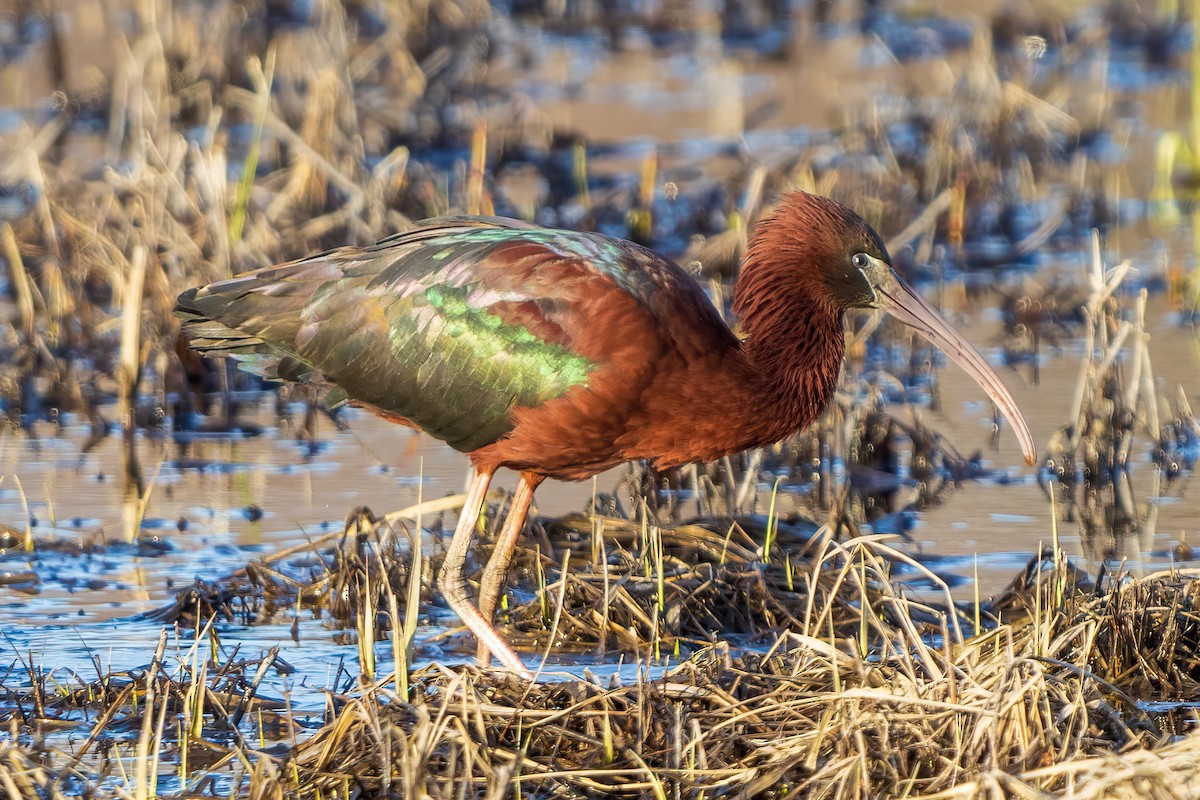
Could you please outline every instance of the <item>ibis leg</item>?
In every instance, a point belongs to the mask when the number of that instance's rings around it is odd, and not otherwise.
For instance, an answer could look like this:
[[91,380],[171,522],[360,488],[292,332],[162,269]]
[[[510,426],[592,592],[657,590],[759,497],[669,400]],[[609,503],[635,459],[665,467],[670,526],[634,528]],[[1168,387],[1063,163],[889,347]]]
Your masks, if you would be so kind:
[[[479,610],[484,619],[490,624],[494,621],[494,613],[519,535],[524,525],[535,490],[544,478],[536,473],[522,472],[508,513],[492,554],[484,570],[481,580]],[[490,659],[489,646],[481,639],[478,648],[478,659],[480,666],[487,666]]]
[[517,655],[500,636],[490,623],[470,601],[463,569],[470,544],[492,474],[488,472],[478,472],[472,479],[467,493],[467,497],[437,580],[439,588],[450,606],[464,623],[491,652],[508,668],[526,677],[531,676]]

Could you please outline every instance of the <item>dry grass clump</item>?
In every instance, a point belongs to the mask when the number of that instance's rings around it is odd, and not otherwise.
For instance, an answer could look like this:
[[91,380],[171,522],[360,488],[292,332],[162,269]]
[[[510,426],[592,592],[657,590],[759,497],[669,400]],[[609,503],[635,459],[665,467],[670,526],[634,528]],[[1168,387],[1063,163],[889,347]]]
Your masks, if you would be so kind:
[[[1110,268],[1102,258],[1100,240],[1096,234],[1087,285],[1088,295],[1077,312],[1084,321],[1085,345],[1067,422],[1050,440],[1040,478],[1051,502],[1060,509],[1063,521],[1075,523],[1089,556],[1110,560],[1148,549],[1156,531],[1158,497],[1164,496],[1175,479],[1194,465],[1196,440],[1200,430],[1182,389],[1172,409],[1155,383],[1146,317],[1147,291],[1143,288],[1132,304],[1122,300],[1122,282],[1133,272],[1129,260]],[[1154,447],[1155,470],[1148,486],[1137,486],[1133,462],[1139,436],[1147,437]],[[1140,505],[1138,497],[1148,494],[1153,500]]]
[[[697,797],[730,794],[738,796],[923,797],[1053,796],[1070,793],[1093,777],[1113,792],[1148,791],[1151,796],[1184,797],[1197,778],[1193,765],[1177,776],[1170,769],[1197,751],[1195,736],[1171,744],[1159,723],[1171,714],[1146,712],[1131,701],[1118,658],[1095,658],[1111,634],[1118,633],[1171,639],[1161,650],[1185,671],[1196,654],[1194,637],[1171,634],[1172,624],[1190,630],[1192,583],[1159,578],[1115,587],[1097,597],[1078,596],[1016,627],[1007,624],[964,642],[934,646],[901,619],[891,630],[891,647],[866,657],[846,638],[787,633],[761,653],[735,655],[722,645],[653,679],[644,671],[630,681],[587,679],[530,685],[471,669],[418,672],[407,702],[381,688],[347,704],[331,724],[296,750],[284,774],[286,790],[313,796],[351,785],[369,794],[396,792],[412,797],[500,796],[514,791],[533,796]],[[1151,624],[1141,624],[1147,592],[1168,610]]]
[[1057,633],[1057,637],[1073,637],[1076,643],[1066,654],[1071,662],[1087,666],[1094,674],[1106,676],[1131,696],[1144,700],[1172,700],[1196,697],[1200,686],[1200,583],[1195,582],[1196,570],[1164,573],[1123,585],[1094,599],[1080,617]]
[[[887,642],[895,618],[895,589],[877,576],[904,573],[909,581],[935,588],[933,601],[905,604],[921,635],[937,636],[979,624],[969,610],[956,608],[942,579],[902,552],[878,543],[870,555],[857,544],[841,545],[809,521],[769,516],[706,517],[668,527],[611,518],[571,514],[555,519],[537,519],[538,543],[517,552],[501,604],[519,603],[500,615],[506,636],[520,647],[541,652],[550,642],[557,653],[619,654],[652,658],[693,652],[727,636],[766,637],[783,630],[856,639],[862,652]],[[213,620],[259,625],[289,620],[299,608],[315,613],[337,630],[357,627],[361,638],[368,617],[371,628],[364,643],[396,635],[400,616],[412,601],[410,576],[418,569],[425,599],[418,610],[428,614],[439,601],[432,589],[442,555],[413,560],[410,540],[364,508],[348,516],[346,529],[255,562],[219,581],[199,582],[179,592],[172,604],[147,616],[192,630]],[[836,530],[855,530],[847,516]],[[461,498],[442,498],[442,506]]]
[[[8,721],[13,739],[0,744],[0,784],[8,798],[54,798],[66,796],[158,796],[158,779],[177,771],[184,786],[195,771],[203,777],[259,761],[249,742],[295,736],[292,716],[282,713],[285,703],[258,698],[258,689],[270,671],[291,672],[274,647],[260,658],[221,660],[217,635],[210,624],[197,631],[189,646],[175,652],[173,660],[166,657],[168,637],[164,629],[150,663],[139,669],[117,672],[103,670],[98,657],[94,659],[96,678],[91,681],[69,670],[49,670],[22,660],[20,669],[0,678],[0,718]],[[87,730],[86,738],[70,738],[68,752],[57,749],[57,732]]]
[[[334,626],[352,626],[365,607],[376,607],[385,590],[402,595],[408,586],[411,563],[410,544],[364,507],[351,512],[342,531],[332,532],[249,564],[221,580],[210,582],[199,581],[177,593],[174,602],[149,614],[150,619],[191,628],[213,619],[241,624],[270,624],[302,608],[327,615]],[[390,628],[390,620],[383,616],[377,622],[381,633]]]
[[[257,658],[236,658],[222,663],[216,656],[220,638],[209,625],[195,631],[189,645],[179,653],[175,664],[166,656],[167,636],[165,629],[150,663],[140,668],[124,671],[104,670],[97,655],[93,657],[94,679],[68,670],[48,670],[19,658],[17,668],[0,683],[0,716],[25,726],[39,737],[87,723],[92,733],[73,753],[77,764],[96,746],[101,750],[111,745],[107,738],[118,733],[135,735],[143,723],[147,699],[179,715],[166,732],[166,740],[175,743],[199,739],[202,729],[210,734],[219,731],[240,740],[238,728],[247,713],[253,712],[264,725],[288,727],[284,719],[274,712],[283,706],[281,702],[257,698],[257,689],[270,670],[285,672],[292,670],[274,648]],[[215,652],[211,660],[204,656],[206,646]]]
[[9,741],[0,741],[0,783],[8,800],[55,800],[72,795],[57,789],[54,773],[43,764],[40,754],[31,748],[24,747]]
[[[331,694],[325,726],[293,748],[257,749],[264,737],[290,739],[303,728],[256,691],[270,670],[290,670],[274,650],[262,659],[221,658],[211,623],[196,621],[193,644],[168,668],[164,638],[148,668],[89,679],[43,673],[29,663],[0,682],[9,724],[41,735],[88,718],[89,737],[68,755],[41,744],[36,752],[7,747],[0,774],[13,797],[54,796],[45,776],[83,786],[120,776],[122,746],[106,738],[124,730],[140,767],[124,784],[151,786],[153,771],[176,771],[194,788],[209,775],[229,773],[247,795],[268,796],[541,797],[888,797],[1097,796],[1092,780],[1114,796],[1187,797],[1197,782],[1195,735],[1173,741],[1173,733],[1187,730],[1200,662],[1197,583],[1185,572],[1091,581],[1050,551],[1035,559],[1006,593],[976,609],[950,601],[944,586],[916,592],[892,580],[905,558],[874,536],[836,543],[825,528],[798,548],[787,562],[777,544],[765,566],[735,530],[725,545],[708,527],[651,533],[653,562],[619,543],[641,532],[617,529],[605,565],[555,578],[550,569],[533,602],[511,613],[508,636],[559,658],[593,636],[637,657],[636,675],[567,677],[545,663],[538,684],[471,667],[407,670],[408,661],[393,660],[394,675],[367,663],[371,627],[360,624],[360,692]],[[721,615],[724,602],[734,603],[730,618],[757,608],[782,610],[753,621],[759,634],[748,649],[704,636],[686,641],[697,652],[678,666],[664,668],[672,618],[737,628]],[[346,584],[357,615],[374,621],[377,608],[394,615],[405,599],[378,574]],[[356,514],[350,528],[362,532],[340,571],[356,576],[376,557],[360,543],[375,543],[367,514]],[[597,573],[608,572],[608,623],[596,620]],[[618,622],[624,614],[651,622],[646,627]],[[513,635],[526,620],[532,635]]]
[[[647,561],[619,542],[642,535],[633,524],[615,531],[604,565],[546,577],[534,600],[511,612],[506,635],[523,647],[561,654],[605,647],[658,660],[677,638],[703,650],[666,673],[642,666],[636,679],[557,679],[553,664],[542,667],[551,682],[532,684],[471,668],[431,668],[409,675],[409,690],[400,693],[390,675],[342,705],[336,717],[294,753],[266,784],[309,797],[346,790],[417,797],[499,796],[516,790],[534,796],[806,796],[850,797],[919,796],[960,797],[1061,794],[1093,775],[1114,792],[1150,789],[1184,797],[1195,770],[1176,777],[1170,769],[1198,747],[1190,738],[1171,745],[1171,732],[1186,730],[1186,709],[1171,704],[1194,696],[1200,644],[1196,583],[1181,573],[1105,581],[1100,590],[1068,562],[1048,552],[1033,561],[1006,592],[978,610],[955,605],[935,589],[932,600],[899,589],[884,558],[903,558],[874,538],[839,544],[820,534],[808,540],[790,567],[751,560],[721,562],[719,547],[741,558],[749,555],[741,533],[729,533],[727,546],[708,527],[646,533],[660,562]],[[716,629],[727,635],[753,614],[759,644],[750,652],[706,639]],[[671,620],[706,632],[688,640]],[[987,632],[966,639],[961,631],[981,621]]]
[[[956,609],[942,580],[911,558],[881,543],[865,548],[866,539],[856,539],[845,545],[832,540],[826,527],[819,534],[773,517],[708,518],[671,528],[607,519],[591,520],[592,537],[562,540],[563,531],[584,532],[583,518],[570,516],[547,524],[547,542],[556,545],[557,563],[537,550],[525,552],[514,561],[514,573],[533,585],[533,597],[500,618],[506,638],[533,651],[606,653],[611,651],[648,658],[694,652],[727,636],[774,637],[781,629],[811,636],[834,636],[856,641],[861,652],[890,645],[898,596],[890,581],[879,578],[903,570],[937,588],[932,603],[906,602],[906,620],[923,634],[936,636],[974,624],[969,612]],[[518,585],[514,594],[528,597]]]

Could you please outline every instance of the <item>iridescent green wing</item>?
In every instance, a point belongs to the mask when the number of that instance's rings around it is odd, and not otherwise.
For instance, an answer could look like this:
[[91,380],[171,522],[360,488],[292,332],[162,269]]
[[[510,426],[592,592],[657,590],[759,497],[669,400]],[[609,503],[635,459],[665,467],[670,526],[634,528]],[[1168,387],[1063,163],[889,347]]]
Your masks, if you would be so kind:
[[407,420],[464,452],[493,442],[511,429],[510,412],[516,406],[535,407],[588,382],[601,362],[595,353],[586,358],[577,346],[580,335],[603,321],[587,319],[580,302],[596,290],[629,292],[652,307],[665,284],[680,283],[690,292],[700,292],[678,269],[645,250],[597,235],[548,230],[506,220],[454,218],[436,221],[365,248],[346,248],[234,278],[181,296],[178,311],[187,320],[183,329],[197,349],[237,356],[258,372],[287,379],[332,384],[351,399]]

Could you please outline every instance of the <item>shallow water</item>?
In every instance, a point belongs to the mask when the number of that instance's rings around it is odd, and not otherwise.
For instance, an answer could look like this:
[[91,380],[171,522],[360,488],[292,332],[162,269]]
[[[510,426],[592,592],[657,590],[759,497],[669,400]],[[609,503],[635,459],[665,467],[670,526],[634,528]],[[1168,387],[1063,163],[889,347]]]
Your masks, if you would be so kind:
[[[350,508],[365,505],[380,513],[410,505],[425,498],[463,491],[466,460],[439,442],[351,409],[349,432],[337,432],[323,419],[318,453],[296,440],[295,428],[275,428],[273,401],[264,397],[249,418],[265,426],[261,437],[199,439],[185,451],[170,438],[141,437],[140,462],[152,487],[142,533],[162,537],[162,550],[113,546],[90,555],[48,547],[51,540],[80,544],[122,541],[129,508],[123,491],[120,438],[113,434],[87,455],[80,452],[89,432],[82,420],[65,418],[61,429],[40,423],[36,439],[8,430],[0,440],[0,522],[24,531],[27,505],[38,547],[36,553],[9,552],[0,561],[0,614],[6,639],[0,649],[32,654],[35,664],[78,669],[90,650],[117,669],[146,663],[161,626],[129,618],[167,605],[176,591],[196,579],[215,580],[261,556],[340,527]],[[768,163],[827,138],[826,129],[902,95],[945,96],[967,58],[960,51],[897,63],[885,37],[831,29],[778,61],[752,58],[749,50],[699,35],[689,46],[656,47],[644,31],[627,31],[618,54],[600,37],[564,37],[517,28],[540,55],[529,68],[497,79],[523,93],[559,129],[588,131],[589,141],[606,144],[589,157],[589,170],[635,183],[639,161],[653,149],[661,156],[661,182],[699,186],[731,174],[746,152]],[[945,557],[937,565],[967,598],[976,569],[984,596],[1001,588],[1052,535],[1050,504],[1006,429],[995,452],[990,450],[991,414],[981,390],[956,367],[939,372],[942,412],[921,414],[965,455],[982,448],[989,467],[1005,472],[1009,481],[970,482],[918,518],[907,549]],[[1178,77],[1115,58],[1098,64],[1129,122],[1128,140],[1109,153],[1114,186],[1129,219],[1109,232],[1110,262],[1131,257],[1140,274],[1128,287],[1162,281],[1167,266],[1192,266],[1192,231],[1184,225],[1165,234],[1152,229],[1140,200],[1150,193],[1154,143],[1160,131],[1179,128],[1186,89]],[[294,643],[287,623],[223,630],[223,639],[253,651],[280,643],[283,657],[298,668],[302,707],[318,708],[340,660],[354,658],[353,648],[335,645],[323,623],[305,618]],[[1030,384],[1028,366],[1001,370],[1041,446],[1066,420],[1084,343],[1066,332],[1056,348],[1043,346],[1039,386]],[[1151,354],[1161,395],[1174,398],[1177,386],[1193,399],[1200,390],[1200,361],[1195,332],[1174,316],[1168,296],[1159,291],[1150,298]],[[1122,543],[1117,556],[1136,572],[1167,566],[1180,531],[1195,532],[1196,509],[1183,478],[1158,507],[1157,534]],[[1049,247],[1021,271],[972,274],[969,280],[1015,287],[1022,274],[1046,281],[1063,274],[1070,285],[1084,285],[1090,257],[1081,243]],[[946,311],[997,366],[1001,329],[992,294],[969,302],[951,280],[942,291]],[[593,494],[593,484],[548,484],[538,492],[538,509],[547,515],[582,509]],[[1140,436],[1133,474],[1142,511],[1153,493],[1148,437]],[[1092,569],[1097,563],[1072,524],[1059,523],[1060,539],[1067,552]],[[1083,70],[1066,110],[1083,115],[1095,92],[1094,75]],[[468,661],[469,655],[428,643],[418,651],[422,659]],[[512,195],[536,207],[541,187],[513,179]],[[746,121],[768,102],[775,109],[751,127]],[[598,491],[612,490],[617,474],[597,478]],[[283,693],[284,681],[272,678],[270,691]],[[437,636],[437,626],[426,626],[421,637]],[[662,243],[676,253],[687,243]]]

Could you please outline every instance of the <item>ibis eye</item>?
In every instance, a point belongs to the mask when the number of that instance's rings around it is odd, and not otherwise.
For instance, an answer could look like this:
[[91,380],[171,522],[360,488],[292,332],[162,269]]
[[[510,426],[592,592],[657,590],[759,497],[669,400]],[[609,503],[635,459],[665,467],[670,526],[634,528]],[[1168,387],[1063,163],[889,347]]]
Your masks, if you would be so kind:
[[864,253],[857,253],[851,258],[852,265],[859,270],[865,269],[870,264],[870,257]]

